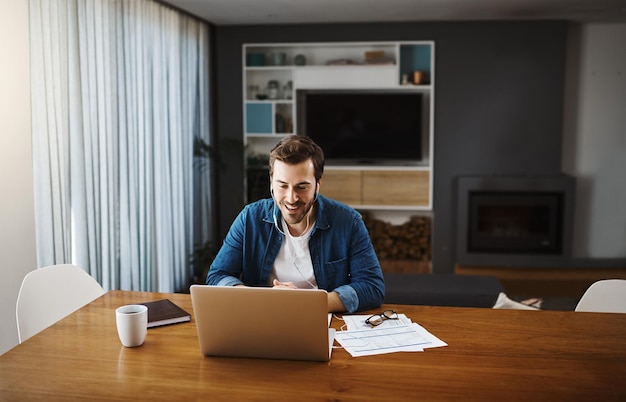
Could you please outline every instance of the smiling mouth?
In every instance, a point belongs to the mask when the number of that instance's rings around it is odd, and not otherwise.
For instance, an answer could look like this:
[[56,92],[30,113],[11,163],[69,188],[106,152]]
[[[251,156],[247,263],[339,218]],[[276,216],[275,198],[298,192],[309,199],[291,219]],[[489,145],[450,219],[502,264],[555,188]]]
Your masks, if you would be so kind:
[[285,204],[287,203],[283,204],[285,208],[288,212],[295,212],[299,210],[301,206],[301,204],[300,203],[294,204]]

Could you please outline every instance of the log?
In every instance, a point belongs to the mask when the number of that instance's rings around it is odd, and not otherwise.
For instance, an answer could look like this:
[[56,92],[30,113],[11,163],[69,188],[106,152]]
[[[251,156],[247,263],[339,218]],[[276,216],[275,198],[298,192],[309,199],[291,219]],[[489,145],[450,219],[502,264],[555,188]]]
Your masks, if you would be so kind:
[[406,222],[400,225],[393,225],[388,222],[373,218],[367,214],[363,214],[363,218],[373,244],[375,250],[380,260],[403,260],[427,262],[431,262],[431,221],[430,217],[422,216],[413,216]]

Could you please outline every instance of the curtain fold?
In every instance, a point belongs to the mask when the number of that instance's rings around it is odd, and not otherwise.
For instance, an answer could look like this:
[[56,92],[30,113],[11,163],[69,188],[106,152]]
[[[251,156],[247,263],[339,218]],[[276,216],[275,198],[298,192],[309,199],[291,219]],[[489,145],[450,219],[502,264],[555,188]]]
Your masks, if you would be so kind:
[[196,137],[210,144],[208,117],[208,25],[150,0],[30,0],[32,105],[38,264],[44,266],[62,263],[74,263],[84,268],[107,289],[117,289],[170,292],[186,290],[191,274],[189,261],[195,244],[201,244],[211,238],[210,172],[193,170],[193,142]]

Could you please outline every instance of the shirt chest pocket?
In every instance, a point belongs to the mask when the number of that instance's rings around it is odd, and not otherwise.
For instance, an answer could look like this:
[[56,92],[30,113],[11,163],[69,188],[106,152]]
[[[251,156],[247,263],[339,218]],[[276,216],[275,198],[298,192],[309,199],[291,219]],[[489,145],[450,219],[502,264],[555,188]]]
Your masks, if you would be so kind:
[[340,259],[326,262],[324,265],[324,271],[328,282],[331,287],[336,287],[344,284],[349,283],[349,259],[348,257]]

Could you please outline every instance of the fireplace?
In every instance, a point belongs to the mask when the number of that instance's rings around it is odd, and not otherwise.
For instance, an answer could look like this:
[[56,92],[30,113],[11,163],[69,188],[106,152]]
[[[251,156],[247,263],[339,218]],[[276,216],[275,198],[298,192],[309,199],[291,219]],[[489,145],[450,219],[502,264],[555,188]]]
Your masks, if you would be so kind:
[[527,177],[460,177],[458,181],[457,232],[457,262],[462,265],[496,266],[548,266],[570,256],[575,180],[568,175]]
[[563,200],[563,194],[559,193],[511,192],[489,192],[478,191],[469,193],[469,201],[468,252],[536,253],[547,254],[560,254],[562,250],[562,238],[561,227]]

